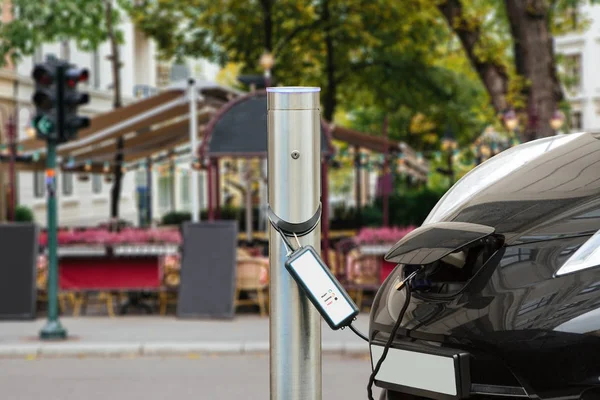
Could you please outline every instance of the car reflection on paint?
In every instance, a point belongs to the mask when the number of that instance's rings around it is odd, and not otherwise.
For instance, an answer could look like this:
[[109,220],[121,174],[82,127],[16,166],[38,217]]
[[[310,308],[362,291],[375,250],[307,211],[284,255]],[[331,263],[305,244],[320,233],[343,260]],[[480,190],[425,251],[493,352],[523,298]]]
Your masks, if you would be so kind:
[[[422,226],[398,242],[385,258],[399,264],[378,291],[371,313],[370,332],[373,363],[386,342],[405,300],[405,291],[395,289],[410,272],[420,270],[411,282],[412,299],[391,348],[387,370],[375,383],[386,390],[382,396],[390,400],[421,397],[439,399],[472,397],[561,399],[600,398],[600,289],[600,204],[600,134],[580,133],[540,139],[509,149],[477,167],[454,185],[438,203]],[[445,390],[406,376],[430,373],[417,361],[407,370],[401,363],[403,351],[427,354],[416,360],[427,360],[429,356],[449,357],[453,360],[452,372],[439,372],[439,377],[428,374],[430,381],[448,378],[451,385]],[[452,380],[442,374],[454,374]]]

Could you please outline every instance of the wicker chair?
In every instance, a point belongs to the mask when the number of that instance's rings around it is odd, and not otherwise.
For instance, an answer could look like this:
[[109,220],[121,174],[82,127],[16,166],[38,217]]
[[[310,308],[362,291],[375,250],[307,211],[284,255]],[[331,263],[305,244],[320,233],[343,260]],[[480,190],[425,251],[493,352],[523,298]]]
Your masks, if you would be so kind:
[[[75,294],[75,300],[73,308],[73,317],[77,317],[81,315],[83,310],[83,314],[87,313],[86,312],[89,302],[91,293],[83,291]],[[95,299],[99,304],[103,304],[105,306],[107,313],[110,318],[115,318],[114,307],[114,298],[115,294],[111,292],[107,291],[99,291],[95,297]]]
[[[261,317],[267,315],[268,295],[268,274],[269,266],[268,261],[260,258],[248,257],[239,257],[237,261],[236,287],[235,300],[235,308],[242,305],[258,305]],[[250,295],[248,299],[239,299],[242,292],[250,293],[255,292],[256,296],[254,299]]]
[[347,269],[346,265],[348,256],[351,251],[357,247],[357,246],[353,239],[345,239],[338,242],[335,246],[335,272],[333,272],[336,277],[340,282],[345,283],[347,279],[346,273]]
[[358,250],[354,250],[349,253],[346,268],[346,275],[344,285],[348,291],[354,294],[354,299],[359,309],[362,310],[363,299],[365,290],[375,292],[379,289],[381,281],[381,257],[376,255],[369,255],[361,254]]

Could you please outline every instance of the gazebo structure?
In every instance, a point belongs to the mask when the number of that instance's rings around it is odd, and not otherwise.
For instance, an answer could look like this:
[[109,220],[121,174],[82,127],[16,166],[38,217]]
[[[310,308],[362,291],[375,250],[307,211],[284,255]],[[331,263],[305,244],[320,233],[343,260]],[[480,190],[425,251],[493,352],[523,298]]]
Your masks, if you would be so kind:
[[[237,98],[224,105],[212,118],[205,129],[202,143],[199,149],[199,156],[208,173],[208,211],[209,221],[219,217],[220,205],[220,176],[219,159],[224,157],[231,158],[243,158],[247,159],[256,158],[263,160],[267,158],[267,101],[266,90],[258,90]],[[327,123],[321,122],[322,180],[322,199],[328,199],[327,174],[327,164],[334,152],[329,133]],[[323,238],[323,247],[325,257],[328,247],[328,224],[322,224]],[[328,220],[328,208],[324,205],[322,218],[323,222]],[[247,217],[251,212],[249,200],[246,204]],[[245,198],[249,198],[248,192]]]
[[[208,211],[209,219],[219,218],[220,202],[220,177],[219,158],[258,158],[264,160],[267,156],[267,98],[265,90],[259,90],[236,98],[228,102],[211,118],[205,129],[202,143],[199,148],[199,158],[208,172]],[[322,187],[322,202],[326,203],[329,197],[328,188],[328,165],[334,154],[332,139],[343,141],[348,143],[357,149],[364,148],[372,151],[386,154],[403,155],[406,172],[418,180],[426,181],[428,167],[408,145],[385,138],[369,135],[328,123],[322,119],[321,124],[322,138],[321,142],[322,160],[321,179]],[[328,206],[323,204],[322,226],[323,255],[327,260],[329,245]],[[357,172],[357,196],[360,196],[360,181]],[[245,212],[250,213],[250,204],[247,200]]]

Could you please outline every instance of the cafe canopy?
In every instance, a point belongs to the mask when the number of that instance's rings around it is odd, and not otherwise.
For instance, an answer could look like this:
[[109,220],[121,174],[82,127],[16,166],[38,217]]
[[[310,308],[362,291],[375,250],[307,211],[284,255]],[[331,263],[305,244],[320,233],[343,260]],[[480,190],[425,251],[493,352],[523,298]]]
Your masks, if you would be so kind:
[[[62,170],[99,173],[111,171],[118,148],[118,138],[123,137],[123,156],[126,164],[146,159],[159,152],[170,151],[188,142],[190,129],[190,91],[186,83],[179,83],[171,86],[158,94],[105,113],[94,116],[90,119],[90,127],[80,131],[76,140],[59,145],[57,153],[61,161],[59,165]],[[242,94],[238,91],[209,81],[197,81],[197,122],[200,132],[217,110],[231,99]],[[19,154],[16,167],[20,170],[41,170],[45,168],[45,141],[34,138],[29,138],[18,143]]]

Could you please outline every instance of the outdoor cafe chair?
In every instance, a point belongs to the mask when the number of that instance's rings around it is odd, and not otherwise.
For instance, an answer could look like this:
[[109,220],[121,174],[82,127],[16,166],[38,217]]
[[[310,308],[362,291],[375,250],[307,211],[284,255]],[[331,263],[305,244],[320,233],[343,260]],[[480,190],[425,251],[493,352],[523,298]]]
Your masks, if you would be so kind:
[[[255,257],[238,257],[237,262],[236,287],[235,296],[235,308],[242,305],[258,305],[261,317],[267,315],[268,299],[268,278],[269,264],[266,259]],[[242,292],[249,293],[249,299],[239,299]],[[253,291],[257,297],[250,296]]]

